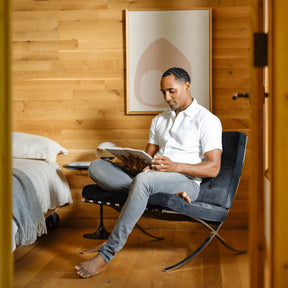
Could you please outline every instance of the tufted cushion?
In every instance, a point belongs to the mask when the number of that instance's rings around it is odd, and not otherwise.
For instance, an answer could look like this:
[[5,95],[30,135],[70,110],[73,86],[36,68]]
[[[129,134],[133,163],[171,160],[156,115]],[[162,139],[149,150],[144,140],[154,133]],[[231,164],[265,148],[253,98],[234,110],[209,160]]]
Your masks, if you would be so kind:
[[92,184],[85,186],[82,191],[82,195],[85,199],[94,201],[96,203],[100,202],[99,204],[103,203],[104,204],[108,202],[111,205],[123,205],[125,202],[128,196],[128,192],[114,192],[106,191],[99,187],[99,186],[95,184]]
[[201,202],[193,202],[189,203],[177,195],[164,193],[157,193],[150,197],[149,200],[148,205],[154,205],[168,208],[172,210],[180,213],[185,215],[201,219],[208,221],[216,222],[220,222],[225,221],[228,213],[228,210],[222,207],[217,206],[212,204],[209,204]]
[[[165,193],[157,193],[149,198],[148,209],[151,209],[155,206],[160,206],[163,208],[167,208],[185,215],[203,219],[209,221],[220,222],[225,220],[228,212],[227,209],[210,204],[203,203],[199,202],[188,203],[180,197],[172,194],[172,195]],[[95,203],[107,205],[118,206],[123,206],[127,198],[128,194],[127,192],[114,192],[106,191],[100,188],[97,184],[92,184],[84,187],[82,192],[82,196],[87,200],[91,200]]]
[[222,137],[223,149],[222,157],[221,162],[221,168],[219,173],[216,178],[211,178],[203,179],[201,186],[199,195],[196,202],[202,202],[215,205],[229,209],[231,207],[237,188],[240,178],[245,154],[246,144],[246,136],[244,133],[234,132],[225,132]]

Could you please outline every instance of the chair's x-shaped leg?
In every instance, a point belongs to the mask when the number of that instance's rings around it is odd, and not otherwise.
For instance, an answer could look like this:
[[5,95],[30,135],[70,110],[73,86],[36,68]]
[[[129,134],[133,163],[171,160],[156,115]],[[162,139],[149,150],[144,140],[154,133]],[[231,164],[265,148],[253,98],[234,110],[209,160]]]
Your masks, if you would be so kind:
[[247,252],[244,250],[239,250],[234,248],[226,243],[226,242],[218,233],[218,232],[221,227],[223,223],[223,222],[216,224],[215,229],[214,229],[208,224],[204,221],[203,220],[192,217],[191,217],[194,221],[203,224],[210,232],[209,236],[207,237],[195,251],[183,260],[171,266],[165,268],[162,270],[166,272],[177,269],[190,261],[198,255],[211,241],[214,237],[218,238],[223,245],[227,248],[231,250],[240,254],[245,253]]
[[[198,255],[211,241],[215,237],[228,249],[235,252],[239,254],[246,253],[246,250],[239,250],[234,248],[227,243],[218,233],[219,229],[222,227],[223,222],[216,224],[215,228],[212,227],[204,221],[198,218],[190,217],[194,222],[197,222],[205,226],[210,232],[209,236],[207,237],[195,251],[183,260],[171,266],[165,268],[162,270],[166,272],[177,269],[190,261]],[[100,209],[100,225],[97,231],[93,233],[84,235],[85,238],[94,239],[107,239],[110,233],[106,231],[103,222],[103,204],[101,204]],[[152,235],[143,228],[137,223],[136,226],[140,231],[148,236],[158,240],[161,240],[165,238]],[[99,246],[79,253],[83,254],[94,252],[98,250]],[[114,207],[111,207],[119,211],[119,210]]]

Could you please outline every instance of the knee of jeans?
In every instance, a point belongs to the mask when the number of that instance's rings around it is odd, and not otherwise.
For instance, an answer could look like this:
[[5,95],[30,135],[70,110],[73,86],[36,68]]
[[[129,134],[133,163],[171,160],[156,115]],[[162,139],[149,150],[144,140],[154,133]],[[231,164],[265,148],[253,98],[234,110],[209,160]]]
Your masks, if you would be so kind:
[[150,177],[146,174],[150,174],[148,173],[139,173],[138,175],[134,177],[133,181],[131,186],[135,188],[136,187],[137,187],[137,193],[139,193],[139,191],[143,191],[144,193],[145,189],[147,192],[149,189],[149,183],[150,183],[149,179]]
[[134,181],[140,184],[145,183],[147,182],[147,178],[145,174],[147,173],[140,173],[138,174],[134,177]]
[[88,169],[88,174],[93,180],[97,180],[97,179],[101,174],[101,173],[103,170],[106,163],[105,163],[106,161],[99,159],[95,160],[90,164],[90,165]]

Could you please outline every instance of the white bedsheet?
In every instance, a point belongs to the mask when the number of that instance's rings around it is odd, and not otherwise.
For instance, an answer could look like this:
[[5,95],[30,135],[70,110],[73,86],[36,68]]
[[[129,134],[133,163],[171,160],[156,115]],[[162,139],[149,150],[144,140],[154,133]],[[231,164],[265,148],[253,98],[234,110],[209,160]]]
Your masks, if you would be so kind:
[[[60,167],[57,163],[49,163],[44,160],[38,160],[24,159],[12,158],[12,164],[13,168],[17,168],[24,172],[27,176],[28,175],[34,186],[42,209],[43,213],[47,213],[48,210],[53,210],[59,207],[73,202],[70,189],[67,180]],[[14,251],[16,247],[15,240],[15,236],[17,232],[17,226],[12,219],[12,251]]]
[[17,168],[24,172],[31,180],[34,186],[42,209],[43,213],[47,213],[48,209],[54,209],[58,207],[72,202],[71,192],[66,178],[61,170],[60,166],[56,163],[49,163],[43,160],[19,159],[14,158],[12,161],[13,168]]

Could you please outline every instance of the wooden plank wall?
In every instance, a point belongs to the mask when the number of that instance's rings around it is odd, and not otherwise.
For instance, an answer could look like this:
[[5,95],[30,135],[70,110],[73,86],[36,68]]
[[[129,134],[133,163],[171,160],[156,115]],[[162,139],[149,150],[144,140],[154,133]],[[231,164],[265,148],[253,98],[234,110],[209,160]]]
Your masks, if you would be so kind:
[[[166,1],[142,0],[135,1],[125,0],[50,0],[46,1],[22,0],[13,0],[12,31],[13,62],[12,66],[13,80],[13,131],[18,131],[46,136],[56,141],[69,150],[69,156],[59,156],[58,160],[61,165],[71,161],[79,161],[94,160],[95,150],[101,142],[112,141],[117,145],[145,149],[152,115],[125,115],[125,43],[124,10],[171,10],[190,9],[211,7],[213,15],[212,31],[213,43],[213,71],[213,111],[221,120],[225,131],[237,130],[245,132],[249,135],[249,101],[245,99],[232,100],[232,94],[239,92],[247,92],[249,87],[248,57],[249,53],[249,0],[241,0],[192,0]],[[238,194],[228,222],[232,227],[248,227],[248,196],[249,182],[247,168],[249,164],[249,149]],[[81,197],[79,191],[86,183],[91,183],[86,172],[70,171],[64,169],[72,189],[74,202],[78,203]],[[77,210],[79,206],[75,204],[68,209]]]

